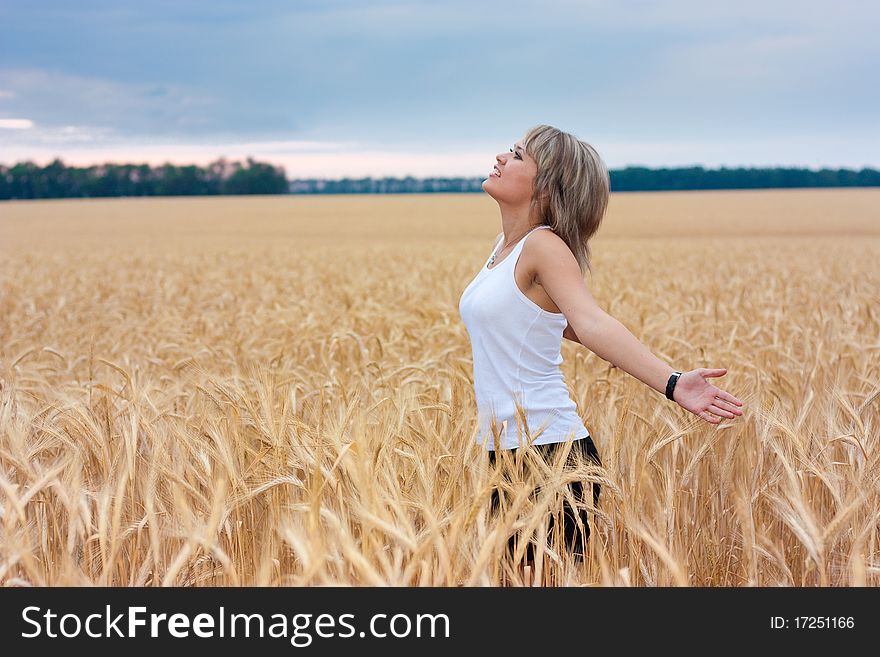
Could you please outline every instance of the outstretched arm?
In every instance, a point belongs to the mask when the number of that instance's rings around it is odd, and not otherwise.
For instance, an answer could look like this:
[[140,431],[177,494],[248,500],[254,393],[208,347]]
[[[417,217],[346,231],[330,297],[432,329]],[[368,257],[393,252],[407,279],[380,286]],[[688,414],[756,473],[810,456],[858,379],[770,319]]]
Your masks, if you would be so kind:
[[580,322],[577,330],[573,328],[577,341],[605,360],[625,371],[658,392],[665,394],[666,383],[675,369],[657,357],[626,328],[621,322],[598,307],[588,318]]
[[[605,360],[620,368],[660,393],[665,394],[667,381],[675,369],[657,357],[620,322],[599,307],[586,285],[573,254],[559,238],[548,235],[550,239],[534,240],[536,273],[540,283],[568,320],[569,339],[576,340]],[[679,405],[710,423],[717,424],[723,419],[742,415],[741,400],[709,383],[708,378],[723,376],[728,371],[723,368],[714,369],[698,368],[681,374],[672,397]]]
[[[664,395],[669,377],[676,370],[650,352],[621,322],[600,309],[592,318],[582,323],[580,330],[584,337],[579,342],[604,359],[615,365]],[[717,424],[724,419],[742,415],[742,401],[711,384],[707,378],[724,376],[728,371],[724,368],[713,369],[698,368],[681,374],[673,391],[673,400],[681,406],[710,423]]]

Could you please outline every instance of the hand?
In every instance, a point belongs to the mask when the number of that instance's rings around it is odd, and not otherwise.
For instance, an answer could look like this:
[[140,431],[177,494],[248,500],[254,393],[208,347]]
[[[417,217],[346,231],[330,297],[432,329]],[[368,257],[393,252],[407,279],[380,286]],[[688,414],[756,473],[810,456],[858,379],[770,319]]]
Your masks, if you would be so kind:
[[723,418],[732,418],[738,415],[742,415],[742,411],[737,407],[742,406],[742,401],[708,382],[708,377],[720,377],[727,373],[726,368],[712,369],[699,368],[681,374],[675,386],[672,399],[682,407],[710,423],[719,424]]

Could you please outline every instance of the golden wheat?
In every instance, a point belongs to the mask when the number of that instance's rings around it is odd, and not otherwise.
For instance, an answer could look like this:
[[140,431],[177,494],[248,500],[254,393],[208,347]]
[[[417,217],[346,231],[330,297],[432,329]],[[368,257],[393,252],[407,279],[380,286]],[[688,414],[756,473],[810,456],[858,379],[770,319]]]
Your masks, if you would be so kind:
[[[504,548],[511,531],[541,531],[566,482],[576,478],[603,483],[586,562],[573,562],[554,542],[539,546],[539,581],[564,585],[876,585],[880,579],[880,293],[880,190],[763,190],[613,195],[605,225],[594,243],[595,274],[588,282],[600,304],[675,368],[728,367],[718,385],[745,401],[744,416],[713,426],[689,414],[585,349],[565,340],[563,372],[604,463],[565,470],[560,461],[545,465],[528,449],[494,473],[473,438],[475,423],[470,346],[457,310],[458,296],[487,256],[499,227],[495,203],[481,195],[130,199],[3,203],[0,209],[0,582],[6,585],[492,585],[521,582]],[[506,487],[509,503],[497,518],[488,509],[492,486]],[[546,494],[528,495],[539,483]]]

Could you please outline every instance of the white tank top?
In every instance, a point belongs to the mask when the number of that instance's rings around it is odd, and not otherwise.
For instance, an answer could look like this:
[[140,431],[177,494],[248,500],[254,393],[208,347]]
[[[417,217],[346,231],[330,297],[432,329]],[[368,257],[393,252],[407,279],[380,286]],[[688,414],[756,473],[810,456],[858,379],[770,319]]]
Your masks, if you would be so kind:
[[[517,448],[528,443],[530,434],[533,444],[545,444],[586,437],[589,433],[578,415],[575,402],[571,399],[560,368],[562,335],[568,323],[564,314],[545,311],[527,297],[515,283],[514,268],[529,233],[550,226],[542,225],[528,232],[503,260],[488,268],[489,259],[461,294],[459,312],[469,334],[473,355],[473,374],[479,426],[476,442],[494,451],[496,433],[500,436],[499,449]],[[516,411],[515,401],[519,401],[525,413],[528,433]]]

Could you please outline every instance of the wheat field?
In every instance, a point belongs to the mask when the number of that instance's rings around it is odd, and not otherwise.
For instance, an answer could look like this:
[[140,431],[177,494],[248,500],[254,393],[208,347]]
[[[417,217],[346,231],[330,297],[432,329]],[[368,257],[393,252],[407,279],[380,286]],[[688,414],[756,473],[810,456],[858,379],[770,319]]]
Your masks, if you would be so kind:
[[[523,585],[517,565],[504,551],[510,532],[540,530],[557,507],[564,482],[577,478],[603,484],[599,507],[590,507],[592,531],[587,559],[575,562],[554,539],[540,548],[535,584],[634,586],[874,586],[880,578],[880,189],[826,189],[613,194],[603,227],[592,243],[594,271],[586,280],[599,303],[676,370],[726,366],[728,375],[712,381],[744,401],[743,416],[710,426],[574,342],[563,341],[563,374],[602,458],[602,466],[542,464],[528,448],[506,473],[490,471],[485,452],[476,443],[470,343],[458,313],[458,297],[488,256],[501,223],[496,204],[486,195],[177,198],[29,201],[0,203],[0,580],[6,586],[316,585],[473,586]],[[514,503],[496,518],[488,513],[493,485],[506,487]],[[527,496],[537,483],[547,494]]]

